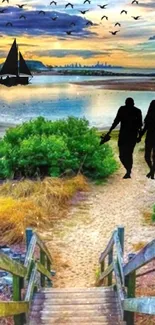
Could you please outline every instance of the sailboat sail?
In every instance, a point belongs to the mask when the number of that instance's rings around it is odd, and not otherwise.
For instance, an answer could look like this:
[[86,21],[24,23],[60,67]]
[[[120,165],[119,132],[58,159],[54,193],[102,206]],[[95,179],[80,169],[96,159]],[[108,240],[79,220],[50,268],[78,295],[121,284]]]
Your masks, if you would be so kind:
[[19,51],[19,74],[30,76],[32,76],[32,75],[23,57],[21,53]]
[[18,76],[18,50],[16,42],[16,40],[15,39],[8,55],[6,60],[1,70],[0,75],[7,75]]

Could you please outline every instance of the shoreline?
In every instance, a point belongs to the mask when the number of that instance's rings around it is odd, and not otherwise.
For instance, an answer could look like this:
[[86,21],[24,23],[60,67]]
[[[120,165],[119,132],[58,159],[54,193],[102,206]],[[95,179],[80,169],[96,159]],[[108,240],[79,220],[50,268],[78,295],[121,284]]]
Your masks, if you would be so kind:
[[19,124],[15,124],[4,122],[0,122],[0,138],[2,138],[7,130],[8,129],[14,127],[15,127]]
[[130,91],[155,91],[155,79],[153,78],[145,78],[147,79],[143,79],[142,81],[138,79],[121,79],[113,80],[115,79],[105,80],[97,80],[78,82],[72,82],[72,84],[74,84],[84,86],[94,86],[99,87],[105,89],[114,90],[125,91],[123,90]]
[[[20,124],[13,124],[5,122],[0,122],[0,139],[4,136],[6,131],[10,128],[13,128],[19,125]],[[104,132],[109,131],[107,130],[111,127],[110,126],[106,127],[102,126],[104,127],[95,128],[98,130],[96,131],[100,133]],[[116,128],[113,132],[120,130],[118,129],[120,128]],[[93,127],[92,125],[91,127]]]

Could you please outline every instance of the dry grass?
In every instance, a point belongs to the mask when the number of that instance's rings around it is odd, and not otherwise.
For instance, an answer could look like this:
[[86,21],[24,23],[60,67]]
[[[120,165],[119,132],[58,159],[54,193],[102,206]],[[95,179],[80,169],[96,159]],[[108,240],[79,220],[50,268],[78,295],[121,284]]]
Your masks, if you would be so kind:
[[152,225],[153,221],[152,223],[152,212],[150,211],[144,211],[143,214],[144,223],[149,224],[147,225]]
[[13,182],[9,181],[0,186],[0,244],[4,243],[11,244],[16,242],[20,242],[23,238],[26,228],[29,227],[37,228],[39,230],[52,228],[52,223],[57,219],[64,217],[68,209],[70,199],[79,191],[88,191],[88,184],[86,180],[81,174],[75,177],[70,179],[46,178],[42,181],[38,180],[38,181],[25,180],[18,182]]
[[144,248],[147,244],[147,242],[140,242],[136,243],[132,245],[134,252],[137,252]]

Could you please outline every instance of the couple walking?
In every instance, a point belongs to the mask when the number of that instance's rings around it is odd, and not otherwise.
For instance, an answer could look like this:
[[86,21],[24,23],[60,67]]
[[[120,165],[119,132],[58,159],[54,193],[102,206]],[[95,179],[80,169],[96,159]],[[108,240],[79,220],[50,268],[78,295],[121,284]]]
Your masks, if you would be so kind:
[[154,179],[155,169],[155,99],[151,102],[146,116],[144,122],[144,127],[142,121],[142,115],[141,110],[134,106],[134,100],[131,98],[127,98],[125,102],[125,106],[121,106],[118,111],[113,123],[109,131],[106,136],[109,136],[112,130],[120,123],[120,129],[118,142],[119,152],[119,157],[121,162],[126,169],[126,173],[123,178],[126,179],[131,177],[131,173],[133,162],[133,153],[136,143],[140,142],[143,135],[146,133],[145,146],[145,159],[147,164],[149,168],[149,172],[146,176],[149,178]]

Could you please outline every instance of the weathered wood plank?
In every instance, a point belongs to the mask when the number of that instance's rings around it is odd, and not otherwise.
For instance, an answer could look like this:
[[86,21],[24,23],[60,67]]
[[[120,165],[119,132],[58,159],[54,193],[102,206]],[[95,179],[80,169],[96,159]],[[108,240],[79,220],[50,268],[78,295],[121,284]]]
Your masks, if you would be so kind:
[[37,240],[35,233],[32,237],[30,242],[29,245],[26,255],[24,265],[29,271],[29,269],[31,265],[31,263],[35,249]]
[[32,297],[34,288],[35,280],[37,272],[37,266],[36,264],[32,270],[28,286],[27,291],[25,296],[25,300],[26,302],[30,302]]
[[[108,265],[110,266],[113,262],[113,249],[112,249],[108,256]],[[110,274],[109,272],[108,279],[108,286],[111,286],[112,284],[112,280],[113,276],[112,271]]]
[[27,302],[8,302],[4,301],[6,302],[0,302],[0,317],[5,317],[27,313],[29,309],[29,303]]
[[53,261],[51,255],[46,246],[41,239],[38,234],[36,234],[37,242],[38,245],[43,252],[44,250],[44,252],[48,258],[51,264],[53,263]]
[[153,240],[146,246],[134,257],[123,267],[124,273],[125,277],[126,276],[132,272],[138,269],[154,259],[155,257],[155,240]]
[[113,263],[111,263],[106,270],[102,273],[101,274],[99,278],[99,283],[106,277],[111,273],[112,273],[113,269]]
[[117,230],[117,232],[119,239],[123,254],[124,254],[124,227],[118,227]]
[[115,233],[114,239],[116,247],[117,253],[117,257],[119,265],[119,267],[121,275],[121,280],[124,287],[125,282],[124,277],[123,265],[124,266],[123,256],[123,252],[120,241],[118,235],[118,233]]
[[125,299],[123,303],[124,309],[124,310],[132,312],[142,313],[151,315],[155,315],[155,298],[149,297],[140,298],[137,298]]
[[[42,266],[45,267],[46,261],[46,256],[44,252],[45,251],[40,250],[40,264],[44,265]],[[46,280],[44,275],[41,271],[40,278],[40,283],[41,287],[45,287],[46,281],[44,280]]]
[[27,272],[26,266],[25,268],[22,264],[21,264],[14,261],[6,255],[2,253],[0,253],[0,269],[4,270],[14,275],[21,277],[25,277],[25,276]]
[[103,263],[102,262],[106,257],[111,250],[112,250],[114,243],[114,236],[117,231],[114,231],[114,232],[105,250],[104,251],[103,253],[102,251],[100,258],[99,259],[99,263]]
[[44,275],[45,276],[50,280],[52,280],[52,276],[50,272],[39,262],[36,263],[37,267],[37,271]]
[[122,320],[123,320],[124,314],[123,306],[123,302],[125,298],[125,292],[122,286],[121,280],[120,277],[118,268],[117,263],[118,262],[114,262],[113,264],[114,268],[114,272],[116,280],[116,284],[118,297],[119,304],[121,311]]

